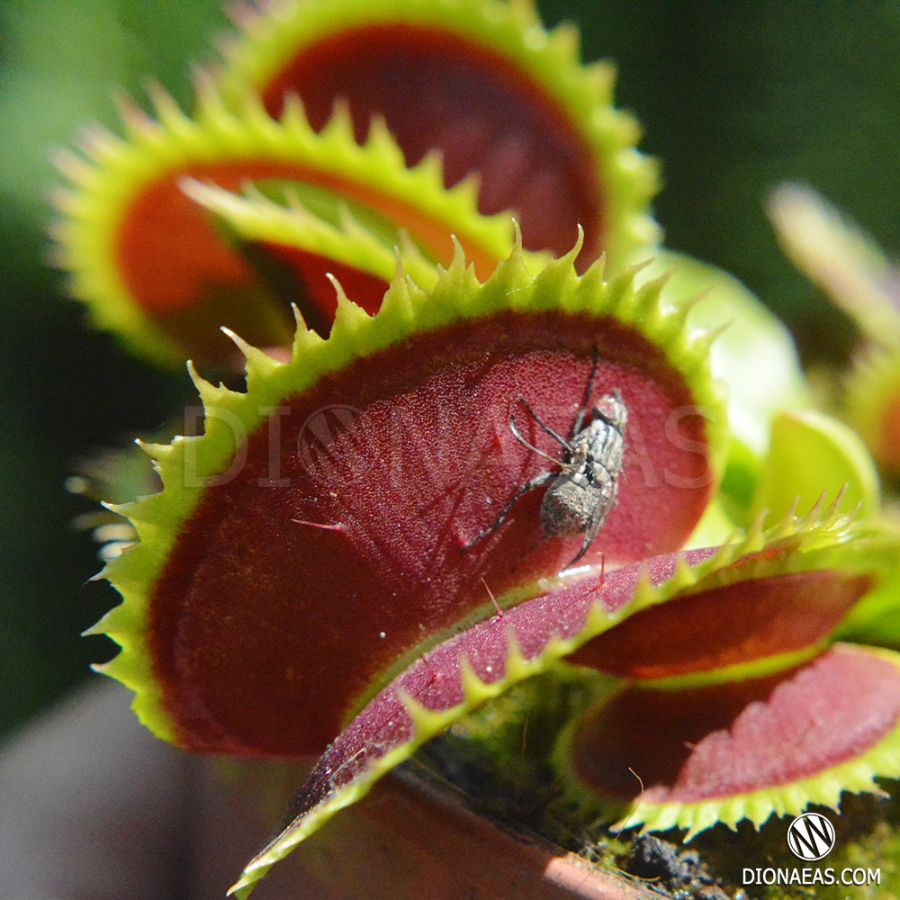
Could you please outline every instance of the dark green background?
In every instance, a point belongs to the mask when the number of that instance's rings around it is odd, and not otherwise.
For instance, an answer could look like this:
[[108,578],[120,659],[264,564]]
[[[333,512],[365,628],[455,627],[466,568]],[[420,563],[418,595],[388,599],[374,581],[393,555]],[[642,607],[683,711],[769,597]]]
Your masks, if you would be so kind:
[[[62,484],[77,456],[159,426],[175,399],[190,395],[185,379],[151,372],[118,350],[111,339],[86,330],[80,306],[62,299],[59,276],[43,267],[46,194],[56,179],[47,160],[51,146],[71,143],[79,125],[95,119],[113,123],[111,90],[116,84],[138,92],[143,78],[153,75],[186,101],[188,61],[211,56],[212,35],[226,27],[218,2],[126,0],[5,0],[0,6],[0,421],[0,731],[10,728],[83,676],[89,661],[110,655],[104,640],[77,637],[114,599],[106,586],[86,582],[98,567],[90,541],[67,524],[86,505],[64,494]],[[738,275],[793,324],[808,358],[846,345],[846,325],[780,257],[760,202],[773,185],[786,178],[806,181],[843,207],[893,251],[900,245],[900,141],[900,3],[726,2],[565,2],[542,3],[545,19],[574,18],[583,25],[585,58],[610,57],[620,64],[619,104],[635,111],[645,126],[644,149],[663,159],[666,186],[655,206],[670,246],[720,264]]]

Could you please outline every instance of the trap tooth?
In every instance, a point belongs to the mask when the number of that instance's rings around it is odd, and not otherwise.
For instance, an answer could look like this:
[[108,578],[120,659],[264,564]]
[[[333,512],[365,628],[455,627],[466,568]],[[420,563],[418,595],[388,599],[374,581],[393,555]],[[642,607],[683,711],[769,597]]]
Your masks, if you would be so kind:
[[211,67],[205,64],[193,62],[190,67],[190,80],[194,90],[196,108],[209,104],[221,103],[221,99],[218,94],[215,75]]
[[[92,182],[95,171],[93,166],[82,157],[67,148],[55,148],[50,155],[51,162],[56,169],[76,187],[84,187]],[[77,195],[76,191],[63,189],[59,195],[68,206],[60,210],[64,212],[69,211],[69,206]]]
[[548,33],[548,44],[558,56],[563,63],[580,55],[581,49],[580,31],[572,23],[564,22]]
[[571,249],[560,257],[552,264],[547,266],[544,272],[550,272],[552,265],[557,265],[561,269],[566,269],[570,270],[572,275],[575,276],[575,267],[576,261],[584,246],[585,238],[584,228],[580,224],[576,226],[576,236],[575,241]]
[[472,171],[467,174],[456,184],[449,189],[450,195],[454,198],[458,198],[458,201],[468,206],[477,207],[478,196],[480,192],[482,179],[480,175],[476,171]]
[[82,632],[83,636],[107,635],[115,640],[117,635],[132,633],[135,626],[135,623],[126,604],[119,604],[107,613],[94,625]]
[[102,165],[114,159],[121,153],[124,143],[103,125],[95,124],[86,127],[82,131],[79,143],[83,153],[91,160]]
[[[121,653],[106,664],[91,666],[96,671],[129,686],[141,683],[145,679],[147,674],[142,664],[142,659],[133,653]],[[135,712],[139,712],[139,705],[137,701],[133,708]]]
[[[404,263],[404,257],[413,259],[415,265],[419,265],[423,260],[421,253],[409,237],[405,231],[401,231],[398,236],[398,243],[393,247],[394,259],[394,270],[391,280],[404,277],[406,270]],[[442,267],[436,266],[437,273],[440,273]]]
[[[712,289],[708,289],[681,300],[676,301],[670,309],[677,318],[679,331],[687,328],[687,321],[694,309],[705,299],[710,295]],[[667,274],[671,276],[674,272],[674,268],[668,270]]]
[[190,121],[178,103],[165,87],[158,80],[150,79],[144,83],[144,89],[151,103],[156,117],[165,128],[176,133],[185,127],[189,125]]
[[412,721],[415,736],[434,734],[437,730],[440,714],[429,709],[423,704],[401,689],[398,689],[397,694],[398,699]]
[[[313,222],[318,221],[304,205],[297,191],[292,188],[285,193],[284,202],[289,211],[297,215],[304,226],[312,226]],[[261,195],[259,201],[245,189],[244,196],[259,203],[260,207],[266,206],[267,218],[274,214],[279,208],[275,202]],[[347,208],[342,204],[341,209]]]
[[414,315],[412,293],[409,288],[409,283],[398,251],[395,274],[385,294],[379,314],[387,321],[397,322],[395,326],[398,330],[406,329],[413,320]]
[[694,583],[694,577],[689,562],[683,553],[677,555],[674,574],[671,579],[670,583],[679,588]]
[[462,687],[463,696],[466,702],[475,703],[482,699],[485,695],[486,686],[474,669],[468,655],[463,654],[459,661],[459,675]]
[[178,180],[178,187],[183,193],[196,203],[211,211],[223,216],[228,212],[234,213],[238,207],[236,195],[229,191],[225,191],[211,183],[201,181],[192,177],[187,177]]
[[876,346],[888,349],[895,347],[900,336],[900,313],[891,290],[891,263],[873,238],[813,190],[796,184],[786,183],[772,191],[766,207],[782,249],[796,267],[854,321],[866,338]]
[[[827,503],[827,492],[824,491],[819,494],[810,511],[810,516],[818,520],[823,520],[826,522],[833,517],[833,514],[836,510],[834,503]],[[799,501],[795,501],[791,506],[791,514],[797,517],[797,510],[799,506]],[[836,502],[839,502],[846,490],[846,485],[838,491]]]
[[695,347],[704,355],[708,357],[715,342],[727,328],[727,323],[718,327],[697,329],[692,336]]
[[174,452],[173,447],[169,444],[165,444],[145,441],[137,437],[134,443],[138,447],[152,460],[159,462],[166,462],[172,459]]
[[513,251],[511,251],[521,253],[523,250],[523,243],[521,226],[517,217],[513,217],[512,222],[514,234]]
[[[406,163],[402,152],[394,140],[383,116],[377,115],[371,118],[366,142],[367,147],[384,159],[391,165],[402,166]],[[442,165],[439,158],[427,164],[437,169],[437,178],[442,181]],[[349,109],[345,107],[349,126],[352,130],[352,121],[350,117]],[[425,166],[429,158],[427,154],[419,166]]]
[[[358,238],[361,237],[368,237],[371,233],[363,226],[347,204],[343,202],[338,205],[338,212],[340,227],[346,235]],[[295,194],[295,208],[303,209]]]
[[283,126],[290,133],[295,135],[299,132],[304,132],[308,125],[308,121],[302,100],[297,94],[293,93],[285,97],[280,120]]
[[114,623],[109,623],[106,616],[105,616],[93,625],[86,628],[80,633],[80,637],[105,636],[111,636]]
[[[538,274],[535,286],[538,300],[549,309],[559,306],[572,314],[584,308],[582,304],[584,297],[583,293],[576,289],[579,283],[574,264],[574,254],[570,253],[552,262]],[[589,303],[591,298],[587,298]]]
[[689,842],[700,832],[716,824],[717,820],[716,812],[711,809],[700,812],[685,837],[685,843]]
[[264,379],[272,372],[280,367],[280,363],[264,352],[250,344],[230,329],[224,326],[220,329],[235,345],[245,359],[247,378]]
[[[349,105],[346,99],[338,96],[333,102],[331,116],[321,133],[324,137],[342,148],[353,146],[358,146],[355,139],[354,127]],[[381,137],[382,142],[388,135],[384,130]],[[260,107],[264,108],[260,100]]]
[[307,353],[323,344],[325,340],[318,333],[307,327],[301,311],[295,303],[291,305],[295,323],[295,330],[293,339],[291,356],[293,360],[302,359]]
[[[752,520],[744,539],[745,543],[749,546],[757,549],[762,546],[766,532],[766,526],[767,516],[764,510]],[[789,509],[779,522],[773,524],[772,530],[774,534],[784,533],[783,531],[785,523],[790,519],[792,524],[795,520],[792,513]]]
[[607,103],[611,102],[616,76],[615,66],[605,61],[597,61],[586,66],[585,74],[593,92],[598,99]]
[[135,521],[139,519],[143,521],[148,521],[144,518],[145,512],[144,498],[137,500],[131,500],[121,503],[116,503],[108,501],[101,501],[100,506],[115,515]]
[[187,360],[186,367],[189,376],[202,402],[204,407],[208,410],[219,405],[223,396],[228,391],[222,385],[216,386],[202,376],[201,376],[192,360]]
[[341,283],[334,275],[327,273],[327,277],[334,288],[337,299],[337,309],[331,333],[337,333],[336,340],[347,339],[352,340],[352,336],[356,333],[361,323],[369,317],[364,309],[348,298]]
[[[43,251],[44,264],[51,268],[64,269],[67,263],[68,255],[62,248],[62,242],[66,240],[70,230],[63,222],[57,219],[50,222],[47,228],[47,234],[55,243]],[[60,196],[64,192],[58,191],[52,191],[48,199],[49,203],[56,211],[61,212],[65,204],[65,198]]]
[[[596,261],[594,261],[581,277],[580,282],[580,288],[581,292],[589,296],[595,297],[605,292],[606,278],[606,259],[605,255],[601,255]],[[611,312],[615,311],[616,307],[614,302],[610,300],[609,303]]]
[[138,139],[142,135],[153,129],[154,124],[152,119],[128,93],[120,89],[116,89],[113,93],[113,100],[119,119],[124,127],[129,140]]
[[[416,165],[416,169],[436,185],[444,185],[444,171],[443,155],[439,149],[430,149],[422,158],[420,162]],[[457,188],[451,188],[449,192],[452,197],[459,197],[465,201],[470,202],[478,198],[470,190],[463,186],[462,192]]]
[[616,276],[607,283],[607,292],[609,296],[609,302],[618,317],[627,322],[635,322],[638,318],[636,314],[636,293],[634,283],[635,271],[630,270]]
[[506,643],[505,678],[513,682],[517,682],[527,677],[535,667],[525,656],[514,629],[506,629]]
[[798,516],[797,511],[799,503],[799,498],[795,499],[780,520],[774,523],[770,528],[766,529],[766,534],[771,534],[779,539],[785,539],[804,531],[822,531],[827,532],[833,523],[826,513],[823,517],[822,510],[822,496],[819,500],[813,507],[806,516]]
[[522,27],[526,29],[532,29],[536,28],[542,31],[541,21],[540,21],[535,0],[510,0],[509,5],[512,16],[518,23]]
[[[619,617],[614,613],[611,613],[602,606],[600,602],[593,602],[589,608],[585,620],[584,629],[584,633],[595,635],[602,633],[610,626],[610,622]],[[534,657],[531,661],[533,671],[539,671],[537,664],[538,660]]]
[[299,339],[305,340],[306,335],[312,334],[307,326],[301,310],[296,303],[292,303],[291,308],[295,325],[295,341]]
[[[263,13],[262,5],[256,0],[235,0],[222,8],[227,18],[236,28],[240,32],[252,32],[259,27],[259,23]],[[228,38],[236,41],[238,36],[230,33],[217,35],[219,39]]]
[[684,330],[685,326],[686,313],[682,310],[674,306],[656,306],[656,321],[662,341],[677,340]]
[[398,234],[398,241],[394,248],[395,260],[398,265],[421,271],[431,265],[418,245],[414,242],[406,229],[401,229]]
[[[241,196],[214,186],[198,186],[196,182],[188,182],[182,186],[189,196],[219,218],[223,226],[238,238],[258,248],[262,254],[296,250],[321,258],[323,268],[328,262],[350,268],[352,272],[372,276],[372,281],[362,286],[362,293],[351,298],[368,311],[377,308],[396,267],[397,246],[390,246],[386,237],[375,232],[361,222],[346,202],[337,204],[338,226],[314,214],[306,208],[296,191],[287,191],[281,206],[249,185]],[[435,267],[409,238],[399,233],[398,238],[409,273],[417,283],[430,287],[436,277]],[[376,279],[383,282],[384,287],[377,294]]]
[[664,592],[654,582],[651,571],[646,565],[641,571],[633,602],[634,608],[645,608],[665,601],[671,594],[699,583],[716,571],[728,572],[731,566],[740,561],[740,573],[755,572],[754,577],[764,577],[784,570],[785,560],[805,560],[799,570],[828,561],[831,553],[835,567],[864,567],[868,555],[871,570],[882,580],[889,578],[889,569],[886,561],[874,547],[893,547],[895,538],[886,534],[875,539],[867,529],[842,516],[836,518],[830,515],[796,517],[788,514],[779,522],[764,529],[764,518],[758,517],[746,534],[716,548],[705,562],[690,564],[684,553],[676,555],[674,573],[667,579]]
[[[250,129],[265,139],[274,134],[278,121],[275,117],[270,116],[258,95],[251,91],[247,91],[244,95],[240,109],[240,119],[248,124]],[[336,107],[336,115],[340,115],[340,110]],[[335,131],[340,127],[335,122]]]
[[667,317],[668,307],[664,307],[660,301],[662,292],[670,277],[668,273],[644,283],[636,293],[634,297],[634,314],[641,318],[653,318],[654,326],[662,341],[674,340],[684,330],[678,327],[677,319]]
[[637,582],[634,592],[633,602],[636,608],[641,608],[650,605],[659,599],[659,594],[656,590],[653,582],[652,571],[648,561],[643,561],[640,565]]

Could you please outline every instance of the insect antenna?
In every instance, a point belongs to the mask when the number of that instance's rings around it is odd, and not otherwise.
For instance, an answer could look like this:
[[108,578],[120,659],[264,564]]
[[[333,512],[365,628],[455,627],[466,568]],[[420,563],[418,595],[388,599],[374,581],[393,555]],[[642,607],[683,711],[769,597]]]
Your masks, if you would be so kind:
[[556,432],[543,422],[524,397],[520,395],[517,400],[526,410],[532,418],[545,433],[555,440],[569,452],[573,449],[568,441],[564,439]]
[[592,365],[580,408],[575,420],[572,431],[573,438],[581,431],[584,423],[584,419],[590,406],[590,399],[593,392],[594,385],[599,363],[599,354],[595,344],[592,349]]
[[[556,458],[539,449],[525,439],[522,435],[518,428],[514,415],[510,419],[509,427],[514,437],[525,447],[540,457],[550,462],[564,470],[571,472],[577,471],[577,467]],[[566,442],[565,446],[571,450]],[[538,419],[538,424],[541,424]]]

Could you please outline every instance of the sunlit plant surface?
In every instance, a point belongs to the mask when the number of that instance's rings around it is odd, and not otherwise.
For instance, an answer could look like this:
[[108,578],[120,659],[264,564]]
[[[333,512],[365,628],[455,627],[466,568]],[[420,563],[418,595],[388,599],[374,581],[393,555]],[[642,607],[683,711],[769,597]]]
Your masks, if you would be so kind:
[[656,163],[637,152],[637,122],[612,106],[612,68],[581,64],[575,28],[544,29],[529,3],[323,0],[242,8],[222,61],[197,71],[194,106],[184,111],[159,86],[149,88],[150,108],[121,99],[122,134],[88,128],[79,151],[57,159],[68,184],[56,192],[55,257],[98,326],[114,331],[151,365],[189,364],[203,407],[185,412],[185,437],[140,445],[153,469],[123,455],[98,462],[76,487],[135,500],[108,508],[105,575],[123,599],[96,627],[123,648],[102,670],[135,691],[134,711],[155,734],[190,751],[316,762],[296,801],[290,824],[249,863],[233,890],[245,897],[270,867],[432,738],[452,730],[439,746],[471,759],[502,785],[530,715],[547,724],[536,749],[521,758],[552,838],[650,830],[680,841],[722,826],[746,829],[817,806],[838,809],[845,794],[876,794],[900,774],[900,574],[893,494],[900,399],[896,271],[873,244],[807,189],[787,185],[771,196],[771,213],[789,255],[858,320],[865,347],[841,390],[810,389],[785,328],[728,274],[665,249],[648,207],[658,184]]

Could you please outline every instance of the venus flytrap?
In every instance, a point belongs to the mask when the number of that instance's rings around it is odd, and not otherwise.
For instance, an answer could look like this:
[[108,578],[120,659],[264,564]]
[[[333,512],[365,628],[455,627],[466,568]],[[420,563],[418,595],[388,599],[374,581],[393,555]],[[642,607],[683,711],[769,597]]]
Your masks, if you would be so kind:
[[[61,165],[72,183],[58,196],[57,255],[98,324],[116,330],[133,348],[163,365],[193,355],[190,371],[203,405],[204,433],[144,447],[161,479],[162,491],[110,509],[129,522],[137,541],[104,569],[124,600],[95,627],[123,648],[102,670],[135,691],[134,711],[156,734],[190,751],[318,761],[298,797],[291,822],[248,866],[233,891],[245,897],[269,868],[428,741],[520,682],[578,665],[599,706],[576,710],[552,751],[572,810],[609,812],[633,801],[628,827],[702,829],[838,803],[842,791],[874,791],[874,778],[899,776],[900,683],[896,654],[835,641],[879,642],[898,582],[898,540],[879,525],[879,488],[869,456],[851,432],[814,410],[789,338],[773,316],[724,273],[659,249],[646,204],[655,187],[655,167],[636,152],[637,125],[611,106],[611,69],[581,66],[572,27],[545,32],[529,2],[393,0],[376,8],[359,0],[296,1],[244,9],[223,63],[200,74],[192,116],[154,90],[156,121],[124,101],[125,140],[98,133]],[[583,409],[608,410],[610,397],[628,411],[616,491],[592,537],[541,527],[542,491],[516,495],[561,455],[551,436],[584,433]],[[660,744],[677,748],[683,725],[698,748],[662,773],[645,766],[628,718],[657,708],[673,712]],[[798,763],[771,722],[801,716],[813,704],[821,730],[837,733],[820,759]],[[736,736],[728,750],[754,777],[710,791],[694,775],[731,724]],[[646,769],[646,791],[624,793],[584,761]],[[866,698],[860,704],[823,702],[837,680]],[[779,773],[761,763],[764,744]],[[759,703],[758,727],[745,724]]]

